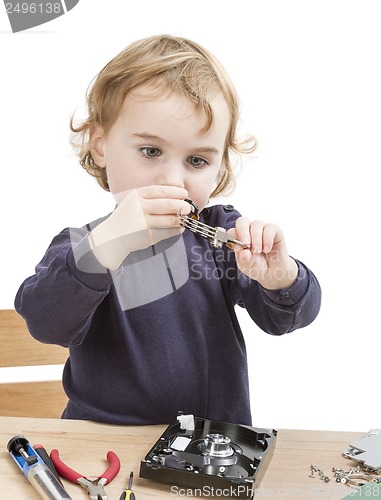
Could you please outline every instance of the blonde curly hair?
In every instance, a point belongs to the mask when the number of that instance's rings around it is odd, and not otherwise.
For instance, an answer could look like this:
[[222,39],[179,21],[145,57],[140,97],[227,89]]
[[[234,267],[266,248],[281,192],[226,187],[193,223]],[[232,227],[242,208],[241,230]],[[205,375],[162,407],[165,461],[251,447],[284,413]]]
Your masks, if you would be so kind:
[[222,165],[217,178],[216,187],[210,196],[212,198],[229,192],[235,187],[235,178],[233,174],[232,154],[252,153],[256,147],[255,138],[251,136],[241,141],[236,138],[239,115],[239,100],[235,89],[228,75],[218,60],[204,48],[189,39],[167,35],[157,35],[134,42],[128,46],[108,63],[95,78],[87,93],[87,105],[88,117],[75,127],[73,115],[70,122],[70,128],[72,132],[71,143],[78,153],[82,167],[90,174],[96,178],[101,187],[108,191],[107,171],[96,164],[91,153],[90,142],[91,134],[96,126],[100,126],[106,134],[111,128],[120,114],[126,96],[134,89],[144,84],[153,84],[159,93],[179,93],[192,102],[196,109],[204,112],[207,119],[204,131],[208,130],[213,120],[212,109],[207,97],[213,92],[221,92],[230,110],[230,124],[225,143]]

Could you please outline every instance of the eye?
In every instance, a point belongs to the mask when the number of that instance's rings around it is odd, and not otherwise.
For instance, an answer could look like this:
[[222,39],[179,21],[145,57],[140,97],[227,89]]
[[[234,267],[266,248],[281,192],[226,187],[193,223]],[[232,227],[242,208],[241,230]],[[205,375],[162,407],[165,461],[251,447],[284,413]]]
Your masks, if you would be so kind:
[[144,156],[148,158],[154,158],[160,155],[160,153],[161,153],[159,149],[154,147],[141,147],[140,149],[139,147],[139,152]]
[[193,167],[196,168],[200,168],[208,164],[208,162],[204,159],[200,157],[195,156],[191,156],[187,158],[187,162]]

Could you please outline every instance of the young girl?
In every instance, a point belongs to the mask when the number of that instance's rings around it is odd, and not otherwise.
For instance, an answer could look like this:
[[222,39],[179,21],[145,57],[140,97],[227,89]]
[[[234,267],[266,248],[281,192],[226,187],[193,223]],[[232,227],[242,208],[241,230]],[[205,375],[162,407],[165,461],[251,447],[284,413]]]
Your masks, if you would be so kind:
[[[228,76],[220,64],[209,52],[190,40],[171,36],[155,36],[133,43],[109,62],[97,77],[88,96],[88,118],[77,127],[71,126],[79,147],[80,163],[116,199],[116,208],[111,214],[82,228],[67,228],[55,237],[33,275],[22,284],[15,299],[16,310],[25,318],[31,334],[39,341],[69,346],[70,354],[64,369],[63,384],[69,399],[63,418],[85,419],[116,424],[155,424],[172,422],[179,410],[204,418],[236,423],[251,424],[247,362],[244,340],[234,311],[237,304],[246,309],[257,325],[269,334],[280,335],[308,325],[317,316],[320,306],[320,287],[315,277],[305,265],[289,256],[282,230],[275,225],[243,218],[231,205],[205,207],[210,200],[233,186],[232,154],[253,151],[255,143],[252,139],[240,142],[236,136],[239,113],[237,96]],[[181,226],[179,216],[190,214],[194,205],[200,209],[200,222],[228,229],[231,236],[243,243],[213,248],[208,240]]]

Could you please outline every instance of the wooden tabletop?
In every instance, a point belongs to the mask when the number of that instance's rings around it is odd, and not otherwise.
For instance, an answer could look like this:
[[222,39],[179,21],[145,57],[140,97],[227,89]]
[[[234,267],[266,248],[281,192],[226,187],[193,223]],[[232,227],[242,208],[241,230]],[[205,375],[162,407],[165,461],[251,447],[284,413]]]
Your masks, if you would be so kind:
[[[75,470],[87,476],[96,476],[104,472],[107,466],[106,455],[109,450],[115,451],[121,461],[121,470],[117,477],[105,487],[109,500],[118,500],[123,490],[127,485],[130,472],[134,472],[134,482],[133,487],[137,500],[189,498],[206,498],[206,496],[191,496],[188,490],[180,487],[171,489],[171,485],[139,478],[140,463],[167,426],[116,426],[84,421],[9,417],[0,417],[0,429],[1,443],[0,454],[1,500],[25,499],[36,500],[40,498],[7,452],[6,445],[14,435],[24,435],[31,445],[41,444],[50,452],[53,448],[57,448],[63,461]],[[339,467],[347,470],[353,466],[353,462],[343,457],[342,452],[356,439],[365,434],[367,430],[358,433],[348,432],[293,430],[279,430],[273,457],[265,475],[256,492],[256,498],[270,499],[293,498],[321,498],[327,500],[338,500],[352,491],[347,485],[335,483],[331,467]],[[64,480],[65,487],[74,500],[89,499],[85,489]],[[311,464],[317,465],[332,479],[327,483],[321,480],[318,475],[314,478],[309,477]]]

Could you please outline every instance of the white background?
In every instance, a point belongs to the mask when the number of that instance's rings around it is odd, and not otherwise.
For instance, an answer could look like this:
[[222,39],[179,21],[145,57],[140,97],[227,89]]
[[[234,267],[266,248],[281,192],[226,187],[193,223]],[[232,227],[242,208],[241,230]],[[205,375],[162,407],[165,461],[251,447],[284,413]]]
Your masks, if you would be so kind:
[[[381,5],[379,1],[240,0],[236,2],[156,0],[135,1],[113,0],[81,0],[73,10],[56,20],[23,33],[12,34],[6,14],[1,9],[0,20],[1,177],[0,188],[1,220],[1,275],[0,308],[11,308],[20,283],[33,272],[54,235],[67,226],[80,226],[111,211],[114,201],[80,167],[70,147],[68,122],[73,112],[82,113],[86,89],[94,76],[112,57],[132,41],[152,34],[167,33],[189,37],[205,46],[219,58],[232,77],[242,100],[242,130],[254,133],[260,143],[255,157],[245,162],[235,193],[228,200],[244,215],[278,223],[286,234],[290,254],[305,262],[316,274],[324,291],[321,313],[311,326],[280,338],[268,336],[255,326],[244,311],[238,311],[249,351],[253,425],[278,428],[330,429],[365,431],[381,427],[379,382],[380,364],[380,218],[379,188],[381,109]],[[228,371],[230,353],[225,353]]]

